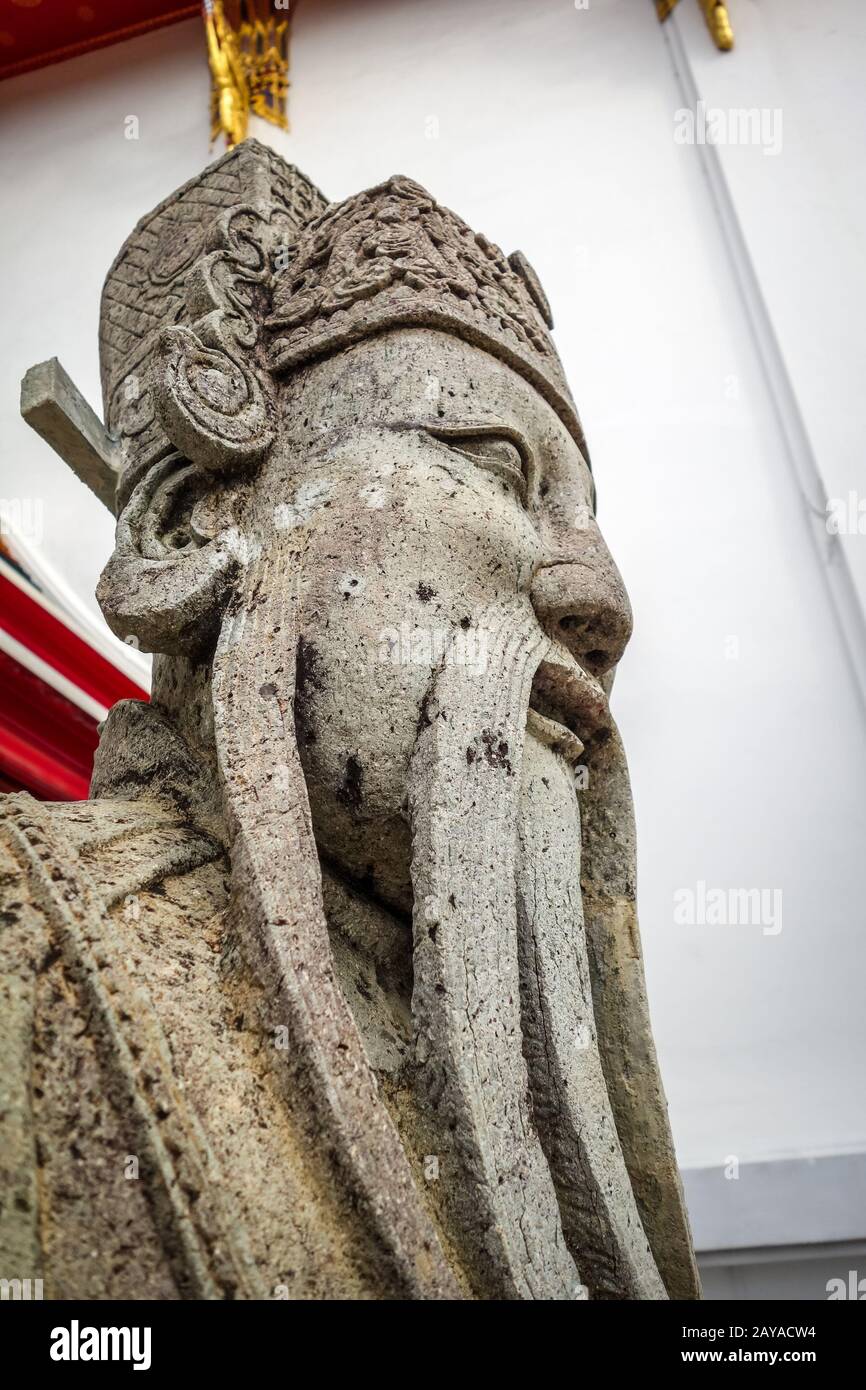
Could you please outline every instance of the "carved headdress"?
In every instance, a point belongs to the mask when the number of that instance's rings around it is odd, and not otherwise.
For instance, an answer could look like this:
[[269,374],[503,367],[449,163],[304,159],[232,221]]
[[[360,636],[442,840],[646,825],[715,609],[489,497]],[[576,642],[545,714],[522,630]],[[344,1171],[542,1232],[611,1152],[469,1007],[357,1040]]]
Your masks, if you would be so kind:
[[375,333],[406,326],[444,329],[488,350],[534,384],[586,452],[577,412],[549,331],[553,320],[537,277],[522,252],[506,255],[409,179],[400,176],[331,206],[300,172],[252,139],[225,155],[142,219],[115,260],[105,283],[99,327],[106,424],[124,445],[118,505],[122,507],[142,473],[175,444],[202,466],[221,469],[263,456],[273,438],[269,380]]

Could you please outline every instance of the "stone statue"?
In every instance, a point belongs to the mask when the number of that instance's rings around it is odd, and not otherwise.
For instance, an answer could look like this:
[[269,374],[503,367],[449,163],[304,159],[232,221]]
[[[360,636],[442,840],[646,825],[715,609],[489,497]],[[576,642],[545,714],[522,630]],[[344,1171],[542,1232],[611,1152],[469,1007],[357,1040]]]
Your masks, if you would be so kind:
[[155,653],[152,703],[121,702],[103,727],[89,802],[49,805],[10,795],[0,815],[3,1079],[0,1275],[42,1277],[49,1298],[696,1298],[700,1293],[648,1017],[635,907],[633,823],[627,770],[606,695],[632,624],[627,596],[594,519],[594,490],[580,423],[550,337],[550,308],[526,257],[501,251],[403,176],[335,205],[266,147],[245,141],[142,219],[108,272],[99,337],[107,431],[63,450],[102,496],[115,495],[118,537],[97,594],[113,632]]

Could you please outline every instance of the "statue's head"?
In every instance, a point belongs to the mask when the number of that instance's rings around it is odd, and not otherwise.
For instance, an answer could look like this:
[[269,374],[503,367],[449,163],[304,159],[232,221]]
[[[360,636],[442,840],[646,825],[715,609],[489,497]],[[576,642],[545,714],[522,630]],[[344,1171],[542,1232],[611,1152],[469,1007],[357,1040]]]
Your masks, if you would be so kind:
[[[288,598],[263,592],[259,566],[277,557],[292,586],[293,620],[281,631],[283,665],[296,664],[295,717],[319,846],[399,903],[408,900],[405,803],[408,766],[438,669],[469,685],[497,680],[496,625],[534,628],[534,731],[580,757],[580,743],[606,731],[605,675],[612,670],[630,633],[630,612],[623,585],[596,526],[593,482],[580,424],[550,336],[551,314],[537,279],[521,252],[508,258],[408,179],[398,178],[330,207],[298,172],[252,141],[218,162],[138,226],[107,277],[102,314],[103,375],[109,428],[122,437],[126,460],[118,488],[118,546],[101,582],[100,599],[112,629],[153,651],[210,663],[227,617],[248,604]],[[247,623],[248,658],[262,663]]]

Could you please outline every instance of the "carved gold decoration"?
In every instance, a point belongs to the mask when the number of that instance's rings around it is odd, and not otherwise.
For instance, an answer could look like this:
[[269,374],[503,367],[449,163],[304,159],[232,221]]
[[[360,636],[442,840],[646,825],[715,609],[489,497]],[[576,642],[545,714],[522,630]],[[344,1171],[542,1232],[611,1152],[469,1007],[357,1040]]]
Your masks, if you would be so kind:
[[[734,37],[730,22],[727,6],[720,0],[698,0],[710,32],[717,47],[723,51],[730,51],[734,45]],[[655,0],[657,12],[660,20],[665,21],[680,0]]]
[[212,82],[211,103],[211,140],[223,135],[229,148],[246,138],[250,112],[285,130],[288,126],[286,107],[288,87],[288,50],[291,9],[288,0],[274,11],[268,0],[203,0],[203,12]]
[[723,51],[727,51],[733,48],[734,38],[726,5],[719,0],[701,0],[701,4],[707,24],[716,46]]

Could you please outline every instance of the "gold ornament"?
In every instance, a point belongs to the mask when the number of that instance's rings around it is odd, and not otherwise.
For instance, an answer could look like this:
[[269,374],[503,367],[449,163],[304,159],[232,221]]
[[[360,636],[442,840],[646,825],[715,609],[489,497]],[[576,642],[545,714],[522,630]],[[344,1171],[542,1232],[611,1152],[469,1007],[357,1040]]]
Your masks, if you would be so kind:
[[719,0],[701,0],[701,4],[708,27],[715,43],[720,50],[727,51],[733,48],[734,38],[726,5]]
[[288,86],[288,47],[291,10],[288,0],[282,5],[276,0],[276,14],[267,0],[204,0],[203,9],[212,85],[211,96],[211,140],[224,134],[228,148],[238,144],[246,137],[250,111],[282,129],[289,130],[286,109]]
[[[734,47],[734,38],[726,5],[720,0],[698,0],[710,32],[717,47],[724,52]],[[655,0],[657,12],[660,20],[665,20],[675,7],[679,0]]]

